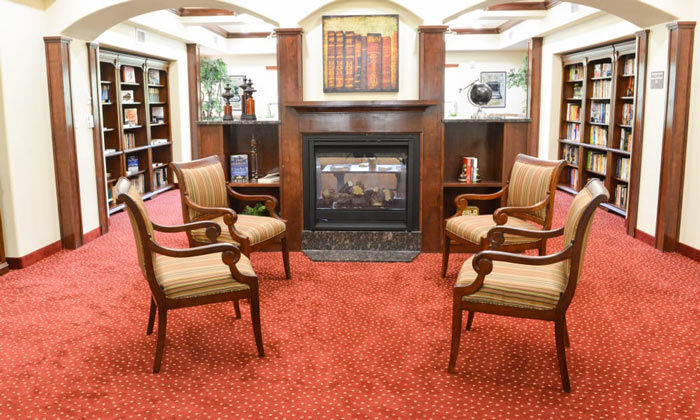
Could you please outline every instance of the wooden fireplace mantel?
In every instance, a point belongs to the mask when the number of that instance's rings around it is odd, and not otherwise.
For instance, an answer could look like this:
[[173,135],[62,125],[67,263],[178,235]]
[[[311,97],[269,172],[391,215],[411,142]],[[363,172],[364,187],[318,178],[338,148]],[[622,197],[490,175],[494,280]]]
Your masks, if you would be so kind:
[[294,109],[298,112],[311,112],[315,113],[322,112],[364,112],[387,111],[395,111],[422,112],[430,107],[439,105],[437,101],[425,100],[396,100],[394,101],[299,101],[286,103],[286,106]]

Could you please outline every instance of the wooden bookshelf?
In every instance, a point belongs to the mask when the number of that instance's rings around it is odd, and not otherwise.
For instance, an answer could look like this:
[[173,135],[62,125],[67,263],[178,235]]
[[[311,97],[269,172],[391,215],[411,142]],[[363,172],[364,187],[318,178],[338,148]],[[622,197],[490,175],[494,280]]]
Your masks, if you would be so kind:
[[[569,54],[562,57],[563,75],[558,152],[559,158],[564,159],[568,162],[561,175],[558,189],[575,194],[591,177],[602,180],[610,193],[610,200],[603,207],[626,218],[629,200],[623,200],[628,197],[632,150],[634,135],[634,108],[636,104],[635,71],[638,66],[636,54],[636,40],[630,40],[614,44]],[[578,107],[578,123],[571,113],[572,103]],[[571,127],[578,126],[578,133]],[[581,92],[575,94],[574,89]]]
[[[106,199],[109,215],[124,208],[118,205],[113,194],[114,185],[120,176],[126,176],[140,188],[144,198],[148,198],[173,188],[172,175],[168,165],[172,160],[172,136],[170,128],[168,62],[148,57],[142,57],[115,51],[101,50],[99,54],[100,99],[101,106],[100,121],[103,140],[103,154],[105,161]],[[136,115],[136,122],[132,124],[127,122],[125,111]],[[138,168],[129,172],[129,163],[138,158]],[[133,70],[134,80],[125,80],[126,74]]]

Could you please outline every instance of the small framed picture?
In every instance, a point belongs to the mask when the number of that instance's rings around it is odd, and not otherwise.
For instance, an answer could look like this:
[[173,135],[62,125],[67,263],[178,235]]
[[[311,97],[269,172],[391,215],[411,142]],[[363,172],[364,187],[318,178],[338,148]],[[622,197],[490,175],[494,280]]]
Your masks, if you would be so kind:
[[122,90],[121,93],[121,99],[122,103],[133,103],[134,101],[134,91],[132,90]]
[[134,67],[130,66],[122,66],[122,82],[125,83],[130,83],[135,84],[137,83],[136,78],[135,70]]
[[125,109],[124,110],[124,124],[127,126],[134,126],[138,125],[138,116],[137,109],[135,108],[127,108]]
[[165,122],[164,121],[164,107],[160,106],[156,106],[151,108],[151,122],[156,124]]
[[149,69],[148,72],[148,84],[151,85],[160,85],[160,71],[156,69]]
[[242,104],[241,100],[243,95],[243,88],[240,88],[246,75],[230,75],[231,83],[231,90],[234,95],[230,100],[232,107],[232,111],[242,111]]
[[481,72],[481,82],[487,84],[492,90],[492,100],[483,108],[504,108],[506,105],[506,72]]

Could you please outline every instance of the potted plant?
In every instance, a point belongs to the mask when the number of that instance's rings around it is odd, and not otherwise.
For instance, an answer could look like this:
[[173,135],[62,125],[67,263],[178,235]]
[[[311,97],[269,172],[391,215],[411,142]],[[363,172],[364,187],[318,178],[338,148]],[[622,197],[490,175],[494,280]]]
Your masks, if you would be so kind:
[[221,97],[222,87],[227,83],[231,83],[226,64],[223,60],[219,58],[215,59],[202,57],[200,61],[201,92],[201,111],[203,120],[221,119],[223,111],[223,103]]
[[[526,55],[524,59],[523,66],[520,68],[514,68],[509,70],[507,74],[507,79],[506,83],[508,88],[522,88],[526,94],[528,90],[528,55]],[[526,98],[523,108],[523,113],[527,114],[527,100]]]

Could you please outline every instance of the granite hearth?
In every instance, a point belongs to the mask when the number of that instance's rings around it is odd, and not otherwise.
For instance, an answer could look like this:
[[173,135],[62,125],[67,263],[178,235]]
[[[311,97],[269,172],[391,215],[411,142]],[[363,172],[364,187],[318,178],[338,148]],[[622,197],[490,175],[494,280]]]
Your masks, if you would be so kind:
[[421,251],[421,232],[389,231],[314,231],[304,230],[302,234],[302,250],[312,261],[353,261],[376,262],[411,262]]

